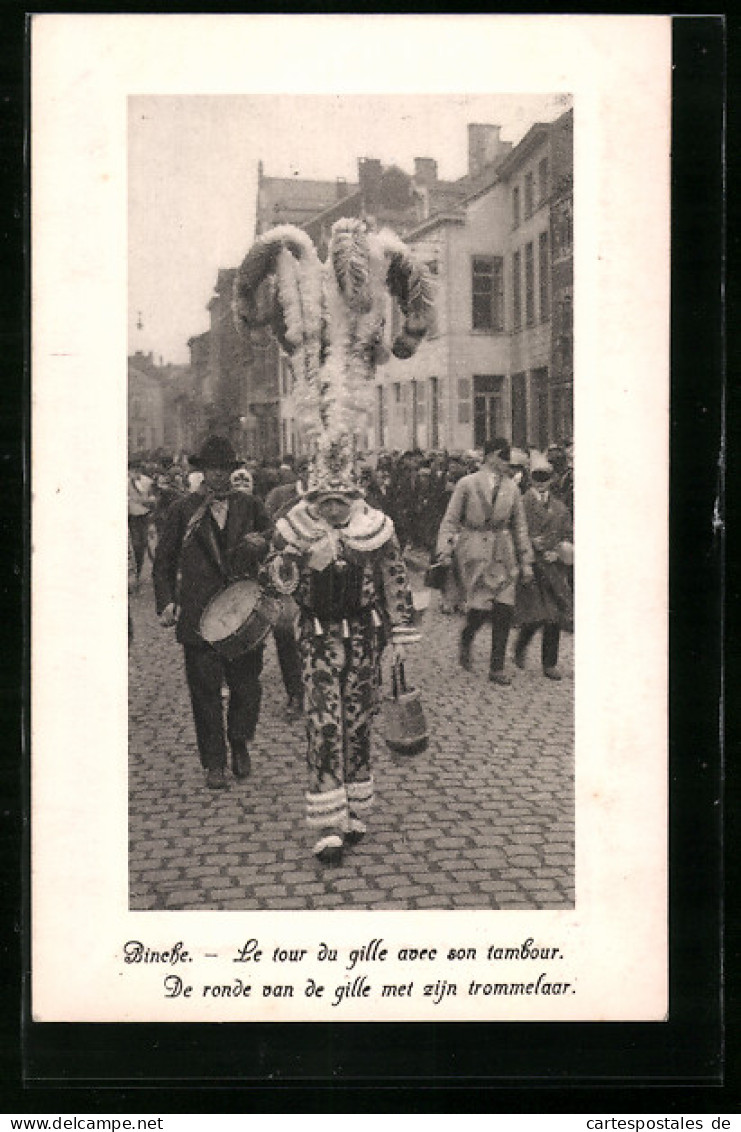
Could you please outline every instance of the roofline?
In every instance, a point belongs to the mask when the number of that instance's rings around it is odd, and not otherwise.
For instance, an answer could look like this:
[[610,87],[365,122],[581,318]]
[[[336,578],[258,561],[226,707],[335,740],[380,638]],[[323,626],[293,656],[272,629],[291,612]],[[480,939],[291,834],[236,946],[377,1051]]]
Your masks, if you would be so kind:
[[449,213],[438,213],[424,221],[403,235],[404,240],[415,238],[426,231],[444,224],[465,224],[467,217]]
[[486,194],[498,183],[502,180],[500,173],[499,166],[496,171],[492,173],[491,180],[469,195],[463,198],[461,204],[464,208],[471,202]]
[[338,206],[343,204],[349,200],[362,197],[362,193],[359,188],[353,192],[347,194],[326,207],[321,211],[313,214],[310,218],[302,223],[301,227],[303,228],[310,224],[320,221],[329,213],[338,208]]
[[464,206],[489,192],[497,183],[505,180],[510,172],[522,161],[526,160],[528,154],[535,146],[538,139],[548,139],[550,132],[550,123],[534,123],[515,148],[501,158],[491,175],[491,179],[474,192],[463,198],[460,205]]
[[506,176],[512,169],[516,168],[520,161],[524,161],[539,140],[547,140],[550,135],[551,123],[541,122],[535,122],[517,145],[507,154],[503,158],[498,168],[498,172]]

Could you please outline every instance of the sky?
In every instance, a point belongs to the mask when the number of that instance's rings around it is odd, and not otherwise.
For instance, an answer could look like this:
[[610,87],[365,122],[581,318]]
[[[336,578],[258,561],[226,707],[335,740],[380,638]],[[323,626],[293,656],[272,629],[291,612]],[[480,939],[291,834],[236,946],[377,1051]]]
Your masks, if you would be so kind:
[[157,361],[181,364],[189,362],[188,338],[209,329],[208,308],[219,268],[237,267],[254,239],[257,164],[262,159],[265,176],[356,181],[358,157],[374,157],[413,173],[415,156],[435,158],[440,179],[453,180],[467,173],[467,123],[476,122],[501,125],[503,140],[517,143],[534,121],[553,121],[571,102],[566,94],[490,95],[181,95],[131,96],[128,107],[128,319],[129,351],[153,352]]

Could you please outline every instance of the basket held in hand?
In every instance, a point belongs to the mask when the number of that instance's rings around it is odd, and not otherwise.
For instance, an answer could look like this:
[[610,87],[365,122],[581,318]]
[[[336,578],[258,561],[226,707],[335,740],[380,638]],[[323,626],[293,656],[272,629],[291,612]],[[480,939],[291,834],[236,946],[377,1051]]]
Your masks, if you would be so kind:
[[395,753],[409,755],[422,752],[427,748],[429,740],[427,725],[422,706],[420,694],[417,689],[409,689],[406,684],[403,661],[395,661],[392,670],[392,693],[385,706],[385,741],[388,748]]

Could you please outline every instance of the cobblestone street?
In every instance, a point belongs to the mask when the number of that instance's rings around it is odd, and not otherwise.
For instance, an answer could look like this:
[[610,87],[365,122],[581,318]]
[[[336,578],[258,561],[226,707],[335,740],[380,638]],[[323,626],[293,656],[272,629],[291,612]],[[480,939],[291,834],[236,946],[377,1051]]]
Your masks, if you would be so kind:
[[180,647],[156,618],[148,567],[139,594],[130,599],[135,629],[129,664],[130,905],[132,909],[559,909],[573,906],[574,815],[573,804],[573,637],[562,636],[560,684],[543,678],[539,663],[539,636],[532,644],[525,672],[508,665],[514,684],[506,689],[487,682],[489,631],[484,626],[475,643],[475,674],[463,673],[456,660],[461,618],[441,615],[436,593],[422,624],[423,642],[408,649],[407,674],[422,692],[431,737],[428,751],[412,757],[394,756],[386,749],[377,723],[374,741],[375,804],[366,838],[332,868],[321,867],[311,855],[312,836],[304,821],[304,721],[285,718],[285,698],[272,637],[265,647],[262,712],[252,752],[252,776],[242,783],[230,778],[229,791],[207,791],[198,758]]

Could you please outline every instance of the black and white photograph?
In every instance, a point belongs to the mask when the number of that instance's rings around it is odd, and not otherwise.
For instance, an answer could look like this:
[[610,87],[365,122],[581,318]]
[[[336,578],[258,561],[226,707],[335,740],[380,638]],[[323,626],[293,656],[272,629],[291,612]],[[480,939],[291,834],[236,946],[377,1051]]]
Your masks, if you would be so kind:
[[129,182],[128,523],[132,556],[129,665],[130,901],[131,909],[558,909],[574,904],[573,431],[573,109],[568,94],[480,96],[131,97],[128,108]]
[[661,1020],[667,1011],[667,576],[670,26],[668,17],[290,16],[44,13],[32,18],[34,541],[33,616],[33,1016],[36,1021],[260,1022]]

